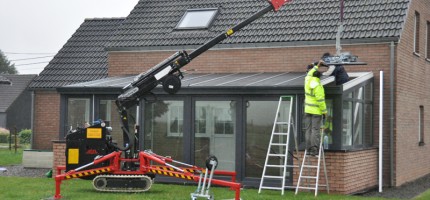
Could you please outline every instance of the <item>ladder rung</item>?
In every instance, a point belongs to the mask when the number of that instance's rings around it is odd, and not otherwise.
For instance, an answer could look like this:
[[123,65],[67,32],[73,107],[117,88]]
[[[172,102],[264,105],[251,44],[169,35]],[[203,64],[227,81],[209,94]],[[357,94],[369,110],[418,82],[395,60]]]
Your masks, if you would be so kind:
[[285,146],[288,144],[284,143],[273,143],[271,145],[281,146]]
[[[327,186],[328,185],[322,184],[318,184],[319,186],[319,188]],[[316,186],[316,184],[308,184],[306,185],[312,186]]]
[[281,133],[275,132],[271,134],[276,135],[283,135],[287,136],[290,134],[288,133]]
[[265,175],[262,177],[266,178],[277,179],[282,179],[285,177],[281,176],[271,176]]
[[309,187],[296,187],[300,189],[304,189],[315,190],[317,188]]
[[284,154],[268,154],[268,156],[287,156]]
[[282,124],[280,125],[285,124],[287,125],[291,123],[288,122],[276,122],[276,124]]
[[301,167],[310,168],[318,168],[318,166],[310,165],[304,165]]
[[283,190],[283,188],[271,187],[265,186],[261,186],[262,189],[266,189],[279,190]]
[[301,176],[301,178],[310,179],[317,179],[317,177],[315,176]]
[[283,165],[266,165],[266,167],[277,167],[282,168],[285,166]]

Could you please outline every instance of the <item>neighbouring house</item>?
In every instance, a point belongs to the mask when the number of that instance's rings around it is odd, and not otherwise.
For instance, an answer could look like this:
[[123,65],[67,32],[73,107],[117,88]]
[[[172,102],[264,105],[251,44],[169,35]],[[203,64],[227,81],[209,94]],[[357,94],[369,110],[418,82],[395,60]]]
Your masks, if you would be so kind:
[[13,132],[16,127],[17,133],[23,129],[32,129],[32,99],[31,92],[27,90],[30,83],[37,75],[20,75],[0,74],[0,127],[6,128]]
[[[288,94],[295,98],[295,106],[293,110],[299,143],[303,143],[302,117],[303,113],[303,83],[306,64],[318,60],[324,52],[334,53],[340,9],[338,0],[297,0],[283,7],[276,13],[269,13],[201,55],[183,68],[182,89],[175,95],[166,94],[161,87],[154,88],[153,95],[144,96],[133,110],[135,114],[135,123],[140,125],[140,149],[151,149],[158,154],[167,155],[187,163],[202,165],[207,154],[215,154],[220,161],[219,169],[234,170],[238,173],[237,179],[244,185],[256,187],[259,183],[279,97]],[[345,67],[352,79],[341,86],[336,86],[332,77],[324,77],[322,81],[325,87],[329,113],[333,118],[331,143],[326,153],[331,191],[347,194],[354,193],[376,187],[378,183],[378,116],[383,115],[383,168],[384,186],[398,186],[430,173],[428,156],[430,137],[428,133],[430,99],[430,91],[425,88],[430,84],[429,74],[430,58],[430,2],[425,0],[374,0],[370,1],[345,1],[345,30],[342,36],[343,52],[351,52],[368,65]],[[113,127],[116,140],[121,141],[118,115],[115,111],[114,101],[121,91],[136,75],[145,71],[179,50],[192,51],[209,40],[268,5],[266,0],[234,1],[204,0],[200,1],[178,0],[167,5],[161,1],[140,1],[126,18],[116,19],[87,19],[37,78],[32,82],[31,87],[34,92],[34,149],[54,149],[55,165],[64,163],[64,137],[68,130],[102,118]],[[297,172],[290,168],[289,185],[295,185],[297,177]],[[383,110],[379,112],[379,96],[381,81],[383,89]],[[178,181],[161,177],[160,181]],[[379,72],[385,73],[382,81]]]

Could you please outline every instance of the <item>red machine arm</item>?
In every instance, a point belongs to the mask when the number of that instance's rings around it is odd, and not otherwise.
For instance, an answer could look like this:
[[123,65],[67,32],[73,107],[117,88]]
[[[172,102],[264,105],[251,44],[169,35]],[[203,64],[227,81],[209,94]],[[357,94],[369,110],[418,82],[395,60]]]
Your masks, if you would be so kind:
[[293,1],[294,0],[269,0],[269,1],[272,5],[274,11],[278,11],[280,8],[281,7],[286,3],[289,3]]

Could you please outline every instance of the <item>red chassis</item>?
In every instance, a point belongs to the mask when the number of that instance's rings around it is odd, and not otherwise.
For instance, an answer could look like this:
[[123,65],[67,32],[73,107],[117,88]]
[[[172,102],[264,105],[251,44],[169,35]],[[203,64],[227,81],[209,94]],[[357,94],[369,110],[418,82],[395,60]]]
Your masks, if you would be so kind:
[[[54,199],[61,199],[60,187],[63,180],[67,180],[75,178],[79,178],[87,176],[93,176],[99,174],[128,175],[143,175],[151,173],[185,179],[191,181],[200,182],[201,177],[198,173],[202,173],[207,170],[199,167],[181,163],[170,158],[158,155],[149,151],[139,152],[139,155],[137,159],[127,159],[121,158],[122,151],[117,151],[96,159],[91,163],[79,168],[63,173],[59,173],[66,167],[62,166],[57,166],[58,175],[55,176],[56,188]],[[211,179],[210,183],[217,185],[230,187],[231,190],[235,190],[235,199],[240,200],[240,192],[241,184],[236,182],[236,172],[231,171],[215,170],[213,175],[231,176],[231,181],[220,180],[216,179]],[[133,171],[125,171],[121,170],[121,162],[139,162],[140,164],[139,170]],[[110,162],[109,166],[100,167],[81,171],[83,168],[99,164],[105,162]],[[174,163],[172,162],[190,166],[185,168],[175,166],[168,163]],[[151,165],[151,161],[158,163],[159,165]]]

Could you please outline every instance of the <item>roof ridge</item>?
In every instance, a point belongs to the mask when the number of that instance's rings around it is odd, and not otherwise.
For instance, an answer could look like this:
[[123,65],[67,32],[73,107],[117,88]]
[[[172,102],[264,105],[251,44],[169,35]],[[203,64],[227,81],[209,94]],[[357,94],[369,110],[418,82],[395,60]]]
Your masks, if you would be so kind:
[[123,20],[127,18],[125,17],[95,17],[93,18],[85,18],[84,22],[85,21],[89,21],[102,20]]

